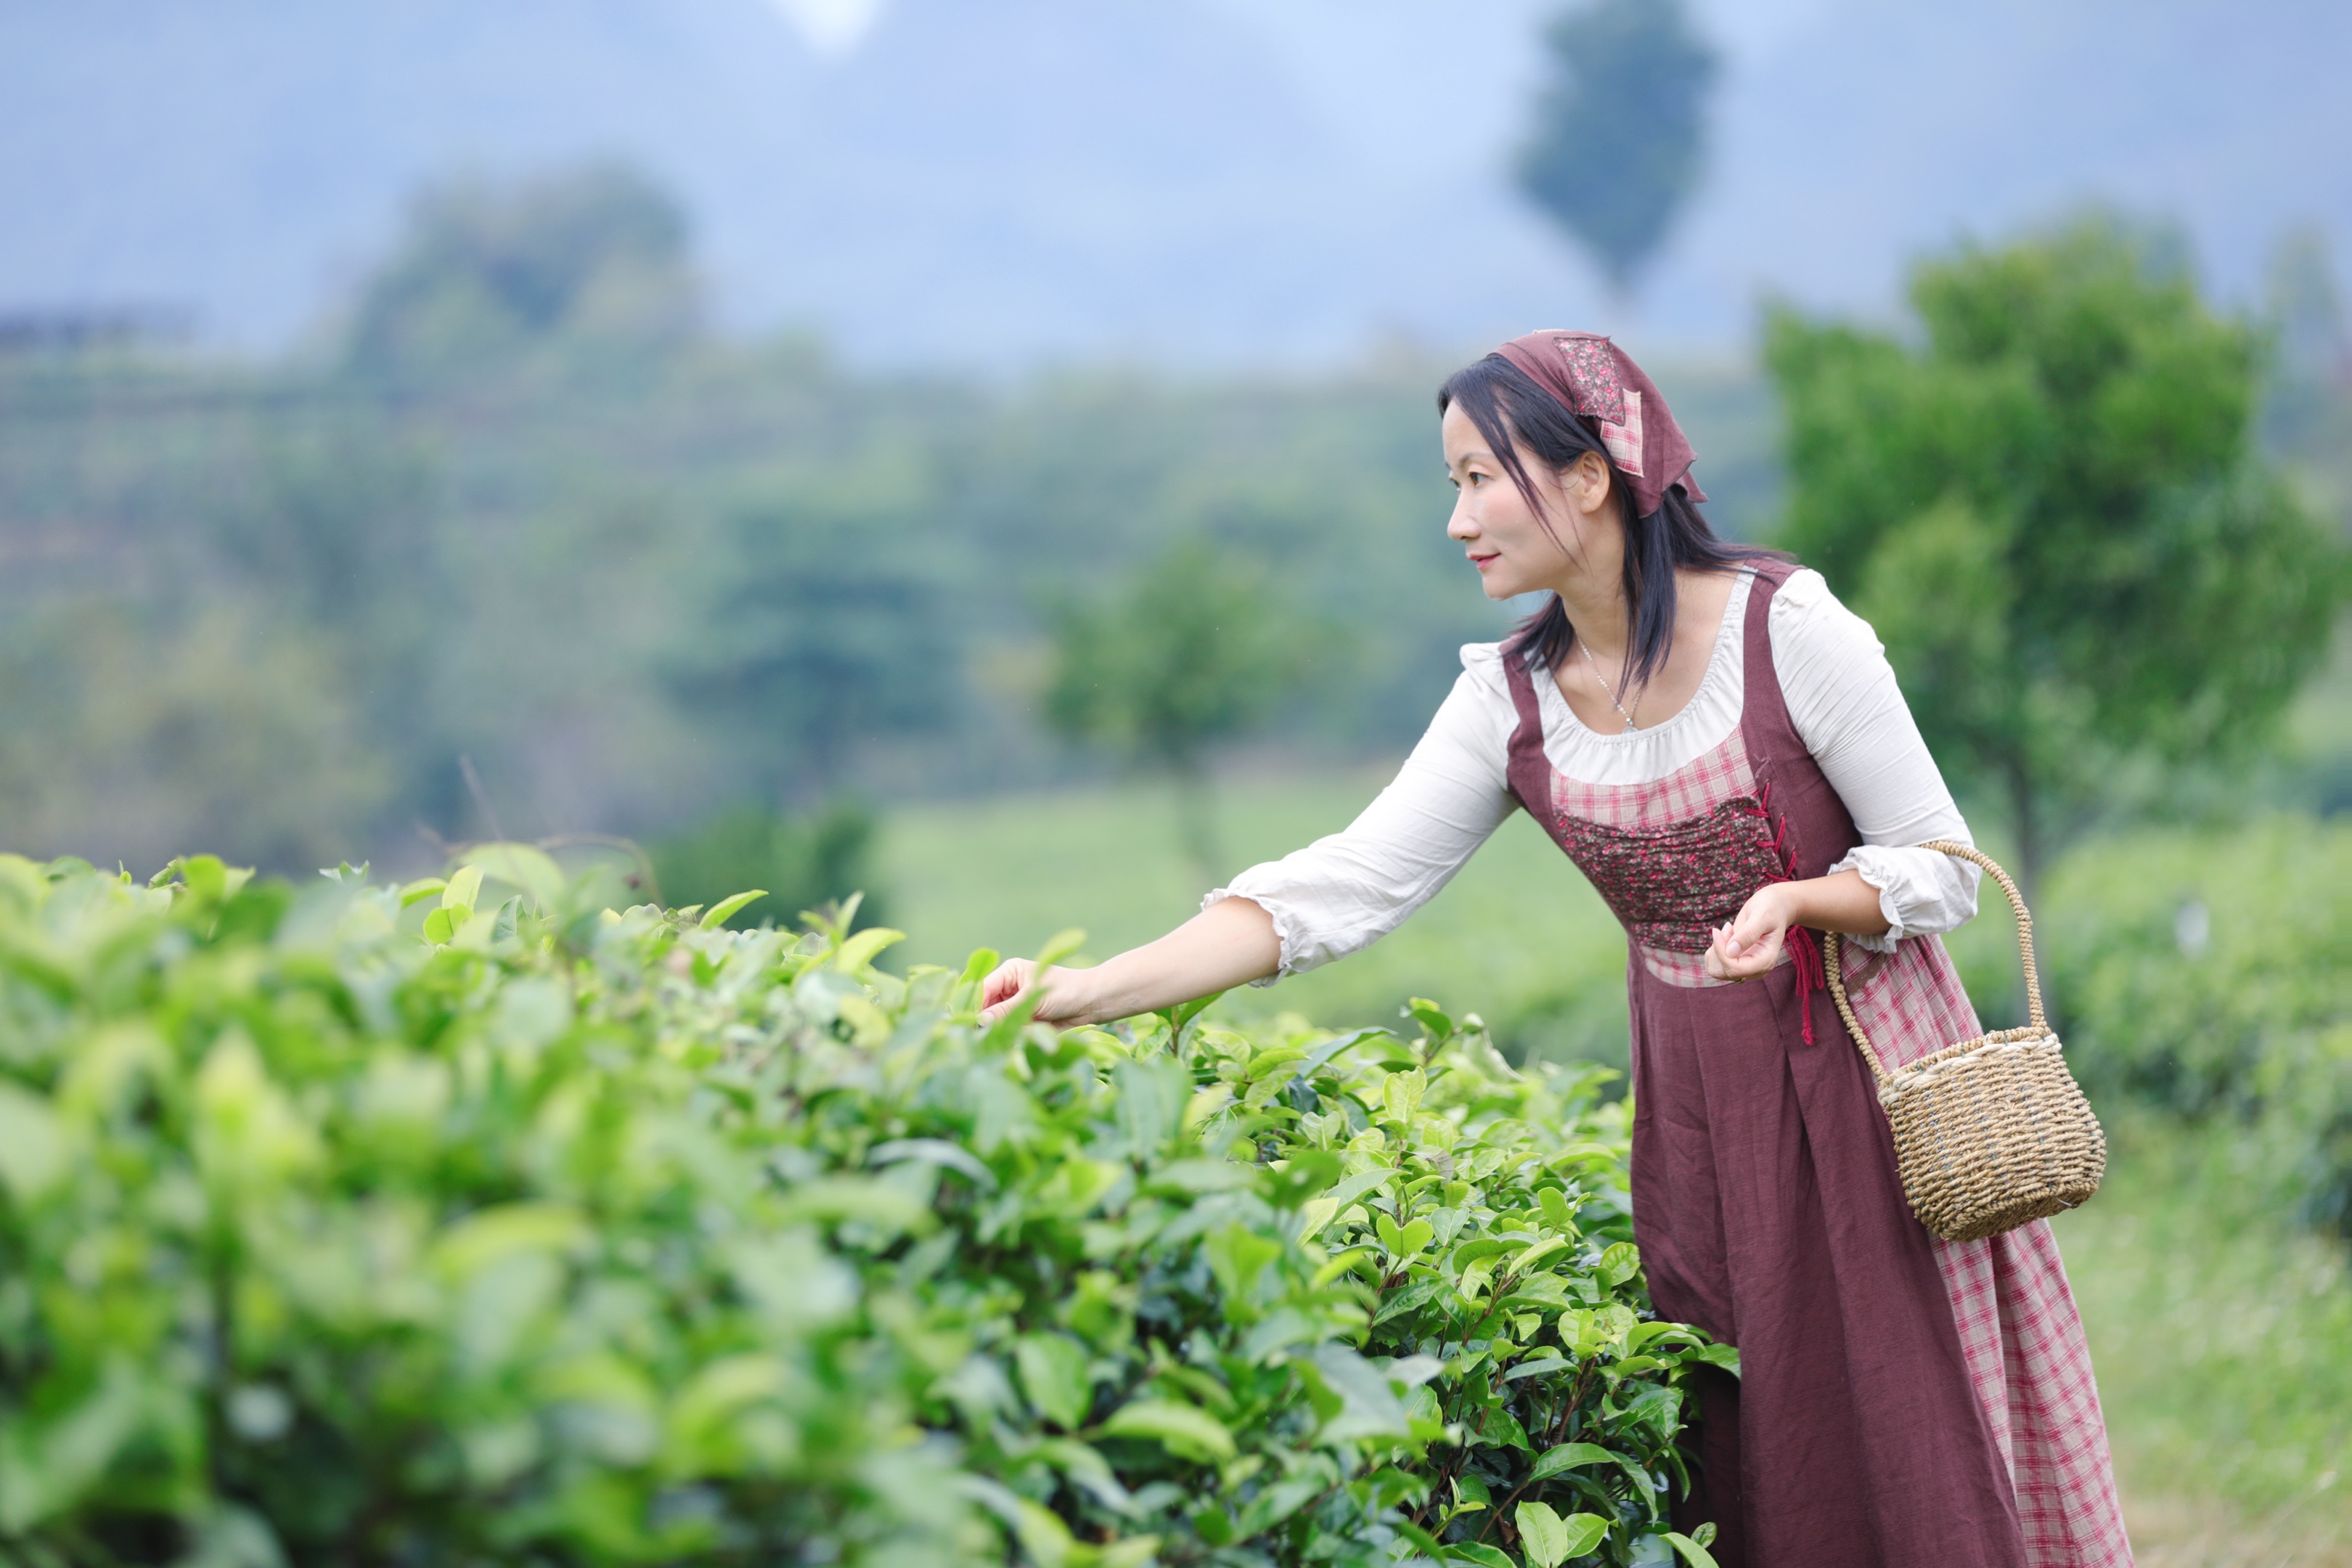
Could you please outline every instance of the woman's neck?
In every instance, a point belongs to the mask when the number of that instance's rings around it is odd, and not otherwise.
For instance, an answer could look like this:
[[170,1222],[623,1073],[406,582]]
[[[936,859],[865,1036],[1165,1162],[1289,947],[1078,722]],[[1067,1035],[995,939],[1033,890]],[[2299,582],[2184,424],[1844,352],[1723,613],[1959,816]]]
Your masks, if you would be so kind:
[[1621,579],[1614,572],[1605,577],[1596,573],[1578,573],[1554,584],[1576,635],[1595,656],[1621,660],[1630,639],[1630,617]]

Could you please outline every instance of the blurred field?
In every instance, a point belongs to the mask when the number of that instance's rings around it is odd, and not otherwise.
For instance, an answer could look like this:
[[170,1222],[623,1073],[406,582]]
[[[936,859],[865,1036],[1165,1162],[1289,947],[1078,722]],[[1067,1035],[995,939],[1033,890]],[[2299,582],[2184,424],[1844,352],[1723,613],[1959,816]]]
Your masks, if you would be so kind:
[[2344,1248],[2284,1226],[2264,1206],[2228,1138],[2188,1138],[2158,1122],[2108,1112],[2115,1158],[2108,1182],[2095,1201],[2056,1225],[2092,1344],[2135,1541],[2144,1568],[2262,1568],[2352,1564],[2352,1286]]
[[[2102,1100],[2116,1145],[2108,1188],[2059,1228],[2094,1347],[2135,1540],[2148,1568],[2320,1568],[2352,1563],[2352,1277],[2344,1247],[2292,1224],[2271,1168],[2227,1122],[2199,1132],[2106,1095]],[[882,841],[880,873],[910,962],[957,963],[974,946],[1033,952],[1055,930],[1080,925],[1097,959],[1158,934],[1195,908],[1200,890],[1183,858],[1166,792],[1137,784],[1111,786],[908,810],[890,818]],[[1524,816],[1518,816],[1419,917],[1369,952],[1269,989],[1230,995],[1219,1007],[1252,1013],[1291,1008],[1330,1025],[1383,1022],[1412,994],[1484,1014],[1508,1041],[1538,1052],[1624,1059],[1623,939],[1597,897]],[[2045,930],[2126,924],[2168,879],[2245,870],[2277,880],[2325,875],[2344,835],[2319,827],[2321,850],[2285,863],[2248,852],[2250,838],[2143,832],[2128,847],[2095,843],[2053,869]],[[1342,826],[1389,776],[1386,767],[1234,778],[1223,789],[1222,821],[1229,861],[1239,868]],[[2007,921],[1986,917],[1954,944],[1990,1014],[2007,1010],[2015,959]],[[2233,902],[2284,919],[2310,903],[2310,889],[2278,887],[2274,900],[2249,888]],[[2158,890],[2107,873],[2126,850],[2133,865],[2166,867]]]
[[[889,920],[908,931],[908,960],[950,963],[983,944],[1016,954],[1034,951],[1054,932],[1075,925],[1089,933],[1082,961],[1096,961],[1160,934],[1196,910],[1204,889],[1182,855],[1171,800],[1164,786],[1123,784],[904,810],[889,818],[880,847],[879,881],[889,896]],[[1388,1023],[1409,995],[1427,995],[1454,1008],[1477,1008],[1506,1038],[1549,1054],[1624,1059],[1623,936],[1598,897],[1524,815],[1515,816],[1448,888],[1397,933],[1367,953],[1281,983],[1229,995],[1219,1006],[1244,1016],[1291,1009],[1329,1025]],[[1344,826],[1389,779],[1392,763],[1349,770],[1244,775],[1222,787],[1219,817],[1227,861],[1235,871]]]

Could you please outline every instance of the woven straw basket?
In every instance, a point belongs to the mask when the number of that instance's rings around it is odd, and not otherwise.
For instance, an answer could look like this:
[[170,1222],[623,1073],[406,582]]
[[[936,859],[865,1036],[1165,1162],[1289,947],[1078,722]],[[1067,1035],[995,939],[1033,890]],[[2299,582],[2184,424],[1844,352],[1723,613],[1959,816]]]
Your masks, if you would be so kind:
[[2030,915],[2016,887],[2000,867],[1969,845],[1932,840],[1925,847],[1975,862],[1999,881],[2015,912],[2029,1001],[2029,1025],[1951,1044],[1890,1073],[1853,1012],[1842,978],[1838,937],[1827,932],[1822,951],[1827,984],[1844,1022],[1869,1064],[1892,1127],[1903,1185],[1916,1217],[1931,1233],[1957,1242],[1986,1237],[2079,1205],[2095,1192],[2105,1173],[2105,1143],[2102,1130],[2061,1056],[2060,1042],[2048,1025],[2039,987]]

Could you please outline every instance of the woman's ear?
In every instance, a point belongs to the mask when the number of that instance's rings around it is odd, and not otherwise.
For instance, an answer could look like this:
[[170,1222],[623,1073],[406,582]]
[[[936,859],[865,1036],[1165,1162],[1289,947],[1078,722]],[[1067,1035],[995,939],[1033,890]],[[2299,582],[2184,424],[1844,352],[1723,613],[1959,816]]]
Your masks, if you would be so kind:
[[1609,499],[1611,480],[1608,466],[1598,454],[1589,450],[1582,453],[1562,475],[1563,487],[1579,510],[1588,515],[1599,512]]

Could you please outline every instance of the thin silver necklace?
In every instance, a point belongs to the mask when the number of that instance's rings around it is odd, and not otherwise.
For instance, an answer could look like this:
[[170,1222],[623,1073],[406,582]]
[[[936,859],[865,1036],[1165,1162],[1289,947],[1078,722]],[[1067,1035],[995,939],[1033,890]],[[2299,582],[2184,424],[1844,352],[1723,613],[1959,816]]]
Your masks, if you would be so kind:
[[[1601,676],[1588,647],[1580,636],[1575,642],[1596,684],[1600,686],[1624,723],[1626,732],[1637,729],[1633,712],[1629,712],[1619,700],[1617,694]],[[1638,711],[1640,692],[1634,694],[1634,711]]]

